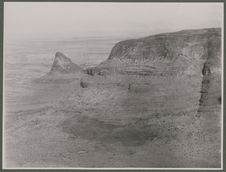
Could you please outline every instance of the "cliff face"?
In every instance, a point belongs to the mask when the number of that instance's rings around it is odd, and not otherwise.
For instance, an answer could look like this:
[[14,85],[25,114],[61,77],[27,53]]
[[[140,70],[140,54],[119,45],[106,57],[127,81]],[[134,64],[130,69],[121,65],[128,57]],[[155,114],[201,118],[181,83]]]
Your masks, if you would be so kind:
[[172,33],[161,34],[147,37],[139,39],[128,40],[117,43],[113,48],[110,54],[108,59],[95,68],[95,73],[103,74],[107,73],[118,72],[124,74],[153,75],[178,75],[182,74],[189,75],[200,75],[203,67],[203,63],[206,61],[207,57],[213,71],[218,70],[220,63],[220,58],[221,34],[221,30],[218,28],[214,28],[212,29],[192,30],[188,30]]

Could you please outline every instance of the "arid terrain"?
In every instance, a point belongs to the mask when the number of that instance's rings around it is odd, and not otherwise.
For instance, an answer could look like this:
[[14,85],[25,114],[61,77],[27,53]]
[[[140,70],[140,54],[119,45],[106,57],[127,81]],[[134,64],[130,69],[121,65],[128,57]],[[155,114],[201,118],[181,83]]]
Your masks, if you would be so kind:
[[210,29],[190,30],[154,35],[142,38],[122,41],[116,44],[112,49],[108,58],[95,67],[83,68],[78,65],[62,52],[56,52],[52,66],[47,74],[31,81],[30,86],[35,90],[23,98],[13,112],[8,107],[4,117],[4,167],[98,167],[119,168],[123,167],[134,168],[221,168],[221,85],[222,65],[221,28],[210,28]]

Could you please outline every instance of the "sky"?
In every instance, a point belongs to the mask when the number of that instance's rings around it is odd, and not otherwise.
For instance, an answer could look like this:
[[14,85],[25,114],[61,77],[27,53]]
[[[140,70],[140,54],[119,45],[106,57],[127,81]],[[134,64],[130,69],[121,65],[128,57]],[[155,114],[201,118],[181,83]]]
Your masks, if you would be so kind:
[[192,29],[216,27],[221,27],[223,24],[223,3],[116,3],[104,2],[106,3],[96,2],[94,3],[88,2],[10,2],[4,2],[4,38],[8,40],[21,39],[58,39],[80,37],[115,37],[119,36],[130,37],[140,37],[158,33],[177,31],[187,29]]

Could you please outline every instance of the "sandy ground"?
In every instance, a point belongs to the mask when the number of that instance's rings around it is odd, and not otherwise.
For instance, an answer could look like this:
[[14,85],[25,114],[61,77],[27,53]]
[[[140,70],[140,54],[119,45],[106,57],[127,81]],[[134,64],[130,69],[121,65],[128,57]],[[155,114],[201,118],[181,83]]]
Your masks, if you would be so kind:
[[56,82],[37,82],[33,83],[36,90],[30,95],[24,98],[23,106],[20,104],[6,111],[4,131],[4,167],[8,168],[17,167],[115,167],[133,167],[137,168],[142,167],[158,168],[165,167],[214,167],[220,167],[220,105],[208,106],[207,111],[202,111],[197,116],[197,111],[199,107],[200,89],[201,81],[195,78],[187,78],[187,79],[163,77],[144,77],[138,78],[120,76],[111,77],[97,76],[85,76],[84,79],[88,84],[87,88],[80,88],[80,79],[67,80]]

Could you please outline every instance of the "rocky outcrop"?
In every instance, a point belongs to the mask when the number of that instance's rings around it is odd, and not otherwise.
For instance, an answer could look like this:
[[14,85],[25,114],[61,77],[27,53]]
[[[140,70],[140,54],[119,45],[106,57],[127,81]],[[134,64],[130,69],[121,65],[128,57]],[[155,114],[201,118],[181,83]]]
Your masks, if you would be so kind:
[[79,66],[73,63],[70,58],[66,57],[63,53],[59,52],[58,51],[55,55],[55,58],[50,71],[49,74],[57,73],[64,74],[74,73],[82,71],[82,68]]
[[43,76],[39,78],[35,79],[35,82],[40,83],[61,83],[72,82],[76,79],[80,79],[82,77],[83,69],[79,66],[78,65],[73,63],[70,58],[66,57],[63,53],[59,52],[56,52],[55,57],[53,63],[49,72]]

